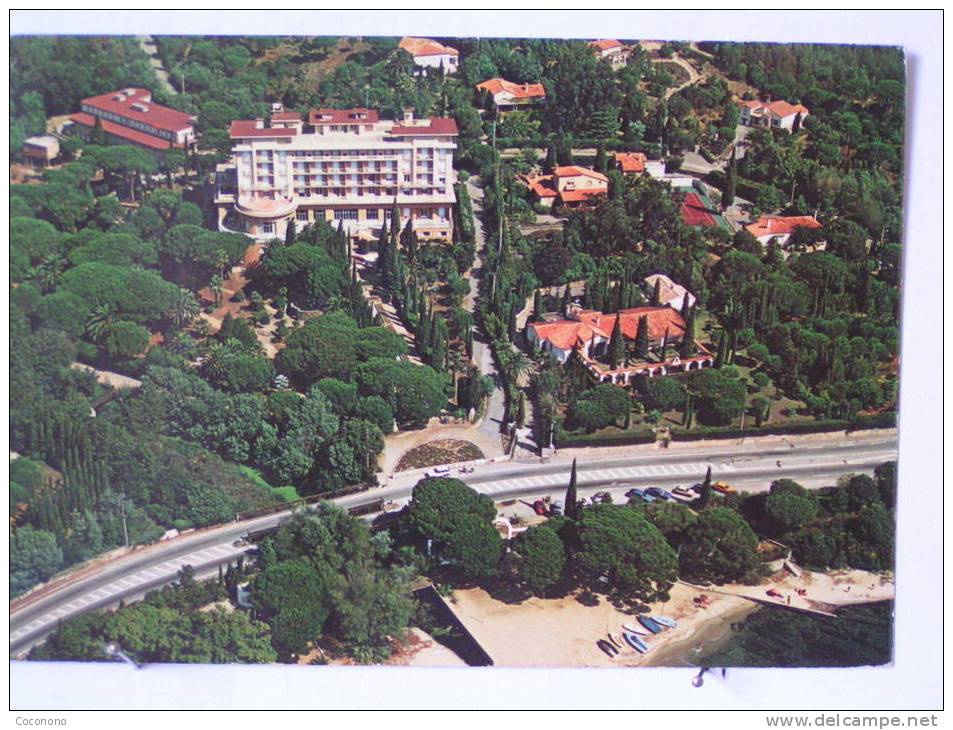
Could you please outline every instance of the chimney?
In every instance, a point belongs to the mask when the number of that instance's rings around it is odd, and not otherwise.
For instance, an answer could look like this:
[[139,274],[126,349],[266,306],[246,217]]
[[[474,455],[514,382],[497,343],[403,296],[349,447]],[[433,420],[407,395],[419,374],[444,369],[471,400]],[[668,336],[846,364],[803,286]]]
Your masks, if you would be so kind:
[[280,113],[284,111],[284,107],[282,102],[275,102],[271,104],[271,113]]
[[403,122],[408,125],[414,121],[414,107],[403,107]]
[[258,116],[255,120],[255,129],[264,129],[264,119]]

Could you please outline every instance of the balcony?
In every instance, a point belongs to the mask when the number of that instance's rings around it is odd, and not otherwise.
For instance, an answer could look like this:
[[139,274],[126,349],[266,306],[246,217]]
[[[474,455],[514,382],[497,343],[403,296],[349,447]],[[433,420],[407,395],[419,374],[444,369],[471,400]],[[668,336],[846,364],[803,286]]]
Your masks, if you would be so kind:
[[298,203],[283,197],[274,199],[268,198],[239,197],[235,205],[236,209],[244,215],[255,218],[269,219],[274,218],[280,218],[295,212]]

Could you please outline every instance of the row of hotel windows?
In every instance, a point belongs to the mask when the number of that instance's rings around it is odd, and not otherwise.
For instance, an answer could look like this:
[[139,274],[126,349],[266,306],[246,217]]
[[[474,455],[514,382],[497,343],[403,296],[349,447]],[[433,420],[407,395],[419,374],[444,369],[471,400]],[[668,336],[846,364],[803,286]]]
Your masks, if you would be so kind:
[[[162,130],[135,120],[93,107],[83,105],[83,110],[97,117],[116,122],[124,126],[140,130],[154,136],[173,141],[177,140],[177,134],[166,130]],[[186,139],[190,138],[190,134],[186,133]]]
[[[374,190],[366,190],[359,188],[296,188],[294,192],[295,196],[303,198],[332,196],[343,197],[351,196],[355,197],[394,196],[398,194],[396,188],[389,188]],[[413,196],[417,195],[426,196],[440,195],[443,191],[433,188],[402,189],[399,194]]]
[[[287,155],[297,158],[350,157],[356,158],[365,157],[395,157],[402,156],[409,159],[413,154],[415,150],[410,148],[398,149],[308,150],[275,151],[265,148],[256,150],[258,157],[270,157],[276,154],[281,158]],[[452,152],[447,149],[417,148],[416,152],[419,159],[430,159],[435,156],[444,158]],[[235,153],[241,157],[250,158],[252,154],[251,150]]]
[[[367,208],[365,212],[365,219],[373,221],[384,220],[389,221],[392,216],[392,209]],[[415,218],[435,218],[446,219],[446,208],[425,208],[416,210]],[[333,214],[333,220],[358,220],[358,209],[334,209]],[[310,210],[299,210],[296,214],[296,220],[300,222],[306,222],[310,220]],[[402,212],[402,218],[410,217],[410,209],[405,208]]]

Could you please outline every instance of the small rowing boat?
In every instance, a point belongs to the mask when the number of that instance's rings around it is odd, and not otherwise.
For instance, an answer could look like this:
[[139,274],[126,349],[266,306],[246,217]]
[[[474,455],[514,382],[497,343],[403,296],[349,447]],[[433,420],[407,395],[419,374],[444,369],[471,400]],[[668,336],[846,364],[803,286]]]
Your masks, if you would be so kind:
[[657,615],[650,617],[657,623],[663,626],[670,628],[676,628],[678,624],[676,620],[663,616]]
[[638,618],[639,622],[647,629],[654,634],[660,633],[663,629],[663,626],[656,622],[650,617],[646,615],[639,615]]
[[649,649],[648,643],[646,643],[636,635],[628,632],[623,633],[623,637],[631,647],[640,653],[646,653]]
[[649,635],[652,633],[642,626],[637,624],[629,623],[623,623],[622,627],[624,630],[637,635]]

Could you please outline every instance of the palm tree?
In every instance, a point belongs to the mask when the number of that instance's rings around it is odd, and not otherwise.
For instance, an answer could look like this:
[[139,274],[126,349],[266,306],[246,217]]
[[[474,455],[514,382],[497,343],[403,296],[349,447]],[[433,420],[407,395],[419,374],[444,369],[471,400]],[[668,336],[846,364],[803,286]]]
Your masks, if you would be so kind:
[[99,342],[105,339],[115,324],[116,320],[116,314],[110,306],[106,305],[101,305],[92,310],[85,324],[85,333],[95,342]]
[[213,342],[208,348],[202,361],[201,368],[204,374],[213,380],[217,380],[223,377],[227,371],[226,369],[228,360],[232,358],[234,351],[229,343]]
[[522,375],[528,372],[532,367],[532,362],[522,351],[508,350],[502,350],[499,355],[501,371],[506,379],[516,383]]
[[57,254],[53,254],[44,258],[36,268],[34,272],[34,277],[44,293],[50,292],[55,288],[59,278],[66,265],[66,259],[61,255]]
[[192,293],[186,289],[180,287],[173,302],[172,306],[166,315],[176,328],[180,328],[192,322],[199,315],[199,305]]

